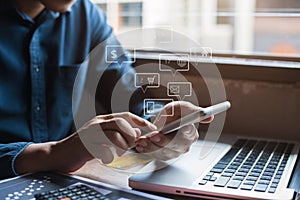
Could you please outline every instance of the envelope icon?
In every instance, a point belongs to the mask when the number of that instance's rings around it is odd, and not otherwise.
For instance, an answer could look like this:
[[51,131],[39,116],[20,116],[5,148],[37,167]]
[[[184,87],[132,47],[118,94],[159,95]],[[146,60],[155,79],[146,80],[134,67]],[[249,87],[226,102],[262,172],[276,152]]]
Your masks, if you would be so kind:
[[169,87],[170,93],[176,94],[179,94],[180,92],[180,86],[178,85],[170,85],[170,89]]

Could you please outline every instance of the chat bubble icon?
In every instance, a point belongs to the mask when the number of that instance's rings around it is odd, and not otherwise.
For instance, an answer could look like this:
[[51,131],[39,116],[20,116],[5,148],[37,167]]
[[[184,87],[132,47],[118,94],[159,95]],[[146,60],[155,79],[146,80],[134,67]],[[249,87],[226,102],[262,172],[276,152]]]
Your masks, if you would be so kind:
[[[124,46],[118,45],[107,45],[105,49],[105,59],[106,63],[117,63],[121,64],[126,63],[134,63],[136,60],[136,55],[135,57],[136,52],[134,48],[130,48],[130,47],[125,48]],[[133,50],[131,52],[125,49],[129,49]]]
[[159,73],[136,73],[134,83],[135,81],[135,87],[137,88],[141,88],[145,93],[148,88],[158,88],[160,85],[160,77]]
[[166,94],[170,97],[174,97],[173,96],[179,97],[182,101],[186,96],[191,96],[192,94],[192,84],[189,82],[169,82],[167,85],[167,89],[168,93]]
[[[150,117],[155,116],[161,111],[164,106],[165,105],[174,101],[173,99],[144,99],[144,116],[146,116]],[[165,116],[173,116],[174,114],[174,107],[173,105],[169,111],[168,109],[168,113],[166,112],[164,113],[163,111],[160,117]]]
[[159,57],[159,70],[162,71],[170,71],[173,75],[174,77],[177,72],[189,71],[189,54],[160,54]]

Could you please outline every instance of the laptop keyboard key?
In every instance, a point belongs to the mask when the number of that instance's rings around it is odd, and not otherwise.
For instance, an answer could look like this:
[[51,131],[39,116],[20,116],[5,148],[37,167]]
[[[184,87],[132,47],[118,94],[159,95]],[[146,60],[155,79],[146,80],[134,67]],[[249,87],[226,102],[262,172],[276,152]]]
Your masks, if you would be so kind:
[[233,180],[240,180],[240,181],[244,180],[245,177],[241,176],[235,176],[234,175]]
[[277,188],[271,188],[267,191],[270,193],[275,193],[276,189]]
[[225,173],[235,173],[236,170],[232,169],[227,169],[226,168]]
[[229,150],[222,158],[218,163],[226,164],[226,165],[230,163],[230,162],[237,153],[239,150],[240,149],[233,149],[233,148]]
[[274,179],[275,178],[276,179],[280,179],[281,177],[281,175],[275,175]]
[[202,179],[204,180],[208,180],[212,177],[207,175]]
[[236,176],[241,176],[245,177],[247,174],[248,173],[242,172],[238,172],[237,171]]
[[213,172],[209,172],[205,175],[209,176],[213,176],[215,174]]
[[251,172],[257,173],[261,173],[262,171],[262,169],[253,169]]
[[246,184],[242,185],[240,189],[245,190],[252,190],[253,186],[254,185],[244,185]]
[[233,175],[233,173],[226,173],[226,172],[222,174],[222,176],[227,177],[232,177]]
[[236,141],[232,148],[240,149],[244,146],[247,141],[246,139],[240,139]]
[[249,175],[251,176],[258,177],[261,175],[258,173],[251,172]]
[[260,192],[265,192],[268,186],[269,185],[261,184],[257,184],[254,190]]
[[237,180],[231,180],[227,185],[228,189],[229,188],[237,189],[240,185],[242,182],[243,181]]
[[223,169],[217,168],[213,168],[209,171],[215,173],[222,173],[223,171]]
[[216,168],[221,169],[225,169],[227,165],[226,164],[222,164],[218,163],[213,167]]
[[272,183],[270,187],[273,188],[275,188],[279,185],[276,183]]
[[257,181],[258,177],[249,176],[245,179],[248,181]]
[[199,185],[205,185],[207,182],[207,180],[201,180],[199,183]]
[[276,175],[282,175],[283,171],[277,171]]
[[261,180],[257,183],[260,184],[262,184],[269,185],[270,181],[266,180]]
[[256,181],[246,181],[245,180],[244,185],[250,185],[254,186]]
[[268,180],[269,182],[272,178],[272,176],[264,176],[264,175],[259,179],[264,180]]
[[241,168],[241,170],[240,168],[238,172],[248,173],[249,171],[249,169],[245,168]]
[[235,165],[231,165],[227,168],[230,169],[236,170],[240,167]]
[[224,177],[222,176],[218,179],[217,180],[214,185],[214,186],[221,187],[225,187],[225,186],[228,182],[230,179],[230,177]]
[[280,179],[275,179],[274,178],[273,183],[279,183]]

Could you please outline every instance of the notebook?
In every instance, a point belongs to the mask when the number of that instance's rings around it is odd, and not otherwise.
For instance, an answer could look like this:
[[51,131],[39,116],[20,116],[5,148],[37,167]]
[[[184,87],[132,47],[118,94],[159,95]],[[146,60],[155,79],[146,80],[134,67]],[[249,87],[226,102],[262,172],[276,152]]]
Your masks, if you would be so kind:
[[[295,191],[287,187],[295,165],[299,149],[299,144],[289,141],[283,141],[267,139],[253,138],[246,138],[229,135],[224,134],[217,143],[210,141],[198,141],[192,145],[191,150],[164,168],[150,172],[146,172],[136,173],[129,178],[129,186],[133,188],[146,191],[150,191],[174,194],[201,198],[214,199],[288,199],[292,199]],[[153,162],[148,164],[153,166]]]

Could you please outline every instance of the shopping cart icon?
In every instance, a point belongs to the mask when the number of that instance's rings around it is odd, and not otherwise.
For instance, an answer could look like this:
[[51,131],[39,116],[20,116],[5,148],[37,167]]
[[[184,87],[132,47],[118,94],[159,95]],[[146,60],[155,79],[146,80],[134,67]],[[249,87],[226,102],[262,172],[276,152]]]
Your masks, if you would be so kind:
[[148,83],[149,85],[153,85],[154,84],[155,76],[151,77],[147,77]]
[[141,88],[145,94],[147,88],[159,88],[160,84],[160,74],[158,73],[136,73],[135,76],[135,87],[137,88]]

